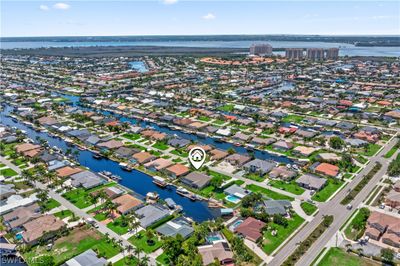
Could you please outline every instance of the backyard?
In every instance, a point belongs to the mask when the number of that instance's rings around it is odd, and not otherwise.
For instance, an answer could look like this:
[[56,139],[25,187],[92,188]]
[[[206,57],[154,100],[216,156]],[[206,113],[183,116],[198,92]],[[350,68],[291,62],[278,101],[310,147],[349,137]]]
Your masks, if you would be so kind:
[[279,180],[271,180],[267,183],[271,186],[282,190],[287,191],[291,193],[296,195],[300,195],[304,193],[305,190],[298,185],[295,181],[287,182],[286,182]]
[[327,183],[324,188],[317,192],[312,196],[312,200],[318,201],[319,202],[323,202],[327,200],[342,186],[344,182],[342,181],[341,180],[328,178]]
[[162,242],[158,240],[157,236],[153,235],[154,236],[150,239],[154,242],[153,243],[149,245],[148,241],[148,238],[145,231],[140,231],[138,234],[129,238],[128,241],[138,248],[142,249],[145,253],[151,253],[161,247],[162,243]]
[[284,195],[278,193],[267,189],[253,184],[250,184],[246,186],[246,190],[247,189],[253,192],[259,192],[265,195],[266,197],[277,200],[286,200],[293,201],[294,199],[294,198]]

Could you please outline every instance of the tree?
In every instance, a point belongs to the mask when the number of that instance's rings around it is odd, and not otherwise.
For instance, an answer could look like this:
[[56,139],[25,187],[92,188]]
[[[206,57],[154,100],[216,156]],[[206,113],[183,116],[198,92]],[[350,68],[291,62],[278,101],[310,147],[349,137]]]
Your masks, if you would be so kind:
[[382,249],[381,250],[381,258],[382,258],[384,262],[391,263],[393,262],[394,254],[393,250],[392,250],[388,248],[384,248]]
[[45,266],[51,266],[56,265],[54,259],[54,257],[49,255],[43,255],[45,256],[41,256],[35,260],[38,260],[38,264]]
[[167,237],[164,241],[163,245],[163,249],[169,260],[172,264],[176,264],[176,262],[179,256],[182,252],[182,249],[181,249],[183,241],[183,237],[182,236],[178,234],[175,238],[173,237]]
[[344,146],[344,142],[340,137],[334,136],[332,137],[331,137],[329,141],[329,145],[334,149],[340,150]]
[[273,222],[276,224],[281,225],[284,227],[287,227],[288,226],[288,222],[286,218],[285,218],[280,214],[274,214],[273,218]]

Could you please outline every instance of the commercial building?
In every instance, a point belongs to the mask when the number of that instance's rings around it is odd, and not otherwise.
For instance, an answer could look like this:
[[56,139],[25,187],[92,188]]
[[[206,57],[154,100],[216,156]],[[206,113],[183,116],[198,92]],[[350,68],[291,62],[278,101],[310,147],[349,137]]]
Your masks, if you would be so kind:
[[304,57],[303,49],[301,48],[287,48],[285,51],[285,57],[291,60],[296,60],[303,59]]
[[268,44],[254,44],[250,46],[250,55],[272,55],[272,46]]

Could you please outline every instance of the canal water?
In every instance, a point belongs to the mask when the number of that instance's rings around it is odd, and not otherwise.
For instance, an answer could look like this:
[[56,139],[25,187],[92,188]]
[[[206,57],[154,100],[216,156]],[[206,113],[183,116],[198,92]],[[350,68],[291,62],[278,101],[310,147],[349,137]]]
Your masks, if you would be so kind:
[[128,63],[131,68],[141,73],[145,73],[149,71],[148,70],[145,64],[143,63],[145,62],[139,61],[132,61]]
[[6,125],[26,131],[27,134],[32,140],[36,141],[37,137],[47,140],[50,146],[56,146],[65,152],[68,148],[72,148],[73,152],[78,150],[77,160],[81,165],[86,167],[95,172],[104,171],[108,171],[114,174],[122,177],[120,184],[143,196],[144,196],[149,192],[157,192],[160,196],[161,199],[172,198],[177,204],[182,206],[184,215],[190,217],[195,221],[200,222],[218,217],[220,213],[218,208],[208,208],[207,202],[199,201],[192,201],[187,198],[179,196],[176,192],[176,188],[172,187],[163,189],[157,186],[152,182],[152,178],[148,175],[139,171],[135,170],[128,172],[121,169],[118,163],[108,159],[97,160],[92,157],[92,152],[88,151],[81,151],[74,147],[69,147],[64,140],[53,136],[47,133],[35,131],[35,130],[18,121],[16,122],[6,115],[13,109],[7,105],[0,113],[1,122]]

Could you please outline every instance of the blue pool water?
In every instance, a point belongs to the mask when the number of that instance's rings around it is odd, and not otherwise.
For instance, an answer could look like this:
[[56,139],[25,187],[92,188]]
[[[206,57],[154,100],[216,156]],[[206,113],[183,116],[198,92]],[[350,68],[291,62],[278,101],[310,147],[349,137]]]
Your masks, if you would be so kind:
[[240,220],[236,221],[236,222],[232,224],[232,228],[235,228],[239,226],[243,221],[244,220]]
[[226,195],[226,200],[227,200],[235,204],[239,203],[241,199],[233,195],[228,195],[227,197]]

